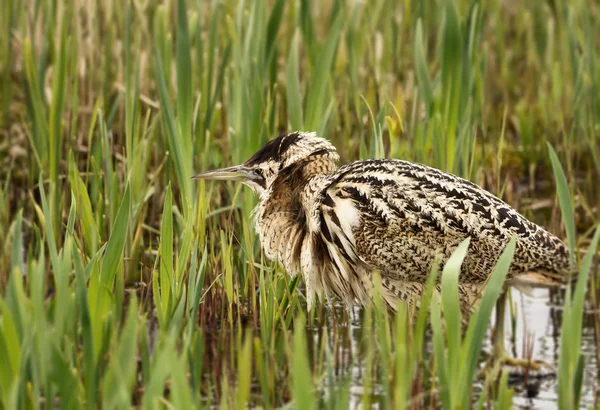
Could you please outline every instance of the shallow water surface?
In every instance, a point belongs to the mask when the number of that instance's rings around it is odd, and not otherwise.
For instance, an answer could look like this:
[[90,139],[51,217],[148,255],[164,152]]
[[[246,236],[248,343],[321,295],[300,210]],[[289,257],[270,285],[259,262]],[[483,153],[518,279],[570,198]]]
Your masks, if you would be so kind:
[[[533,289],[527,294],[512,288],[511,293],[512,302],[516,316],[516,332],[513,338],[511,321],[507,306],[507,317],[505,325],[506,345],[507,353],[513,357],[524,358],[527,350],[532,348],[532,359],[546,362],[558,370],[561,315],[564,292],[546,289]],[[515,390],[513,403],[516,408],[525,409],[557,409],[557,378],[547,370],[536,374],[530,374],[527,380],[517,375],[511,378],[511,386]],[[588,311],[584,317],[582,341],[582,350],[585,356],[585,377],[582,395],[582,408],[594,408],[597,393],[599,373],[594,335],[594,315]],[[360,308],[353,308],[350,321],[342,325],[351,327],[348,332],[351,336],[341,348],[346,353],[359,351],[362,338],[362,320]],[[350,389],[352,408],[362,408],[363,380],[364,369],[355,364],[350,370],[352,380]],[[374,408],[382,407],[376,397],[383,387],[377,384],[373,386]],[[491,328],[484,348],[484,352],[491,353]],[[338,316],[346,308],[339,303],[331,308]],[[313,349],[317,349],[319,339],[315,334]],[[475,387],[475,395],[482,386],[478,384]],[[330,328],[331,333],[337,331]]]
[[[516,342],[513,350],[509,340],[507,344],[510,352],[514,354],[515,350],[518,357],[523,357],[524,347],[522,341],[529,336],[533,342],[533,359],[546,361],[557,369],[559,352],[561,315],[563,299],[557,292],[544,289],[534,289],[529,295],[513,290],[512,295],[518,309],[518,317],[516,329]],[[598,384],[598,368],[594,330],[594,316],[592,312],[587,312],[584,316],[582,339],[582,349],[585,359],[584,383],[581,402],[583,408],[593,407]],[[516,393],[513,403],[520,408],[529,409],[553,409],[557,407],[557,377],[550,377],[539,380],[530,381],[528,388],[523,388],[523,384],[515,384]],[[508,335],[510,324],[507,319],[506,327]]]

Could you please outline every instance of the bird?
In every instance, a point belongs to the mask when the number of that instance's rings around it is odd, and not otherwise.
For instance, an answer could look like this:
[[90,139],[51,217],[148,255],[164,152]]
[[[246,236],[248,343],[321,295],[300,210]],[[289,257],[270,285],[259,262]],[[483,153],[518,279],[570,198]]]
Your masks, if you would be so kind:
[[339,155],[331,142],[311,132],[291,132],[271,140],[241,165],[203,172],[191,177],[197,179],[238,181],[248,186],[260,199],[254,212],[255,225],[265,257],[279,262],[290,275],[301,274],[305,284],[307,305],[310,310],[316,296],[336,296],[348,305],[365,305],[371,302],[374,285],[373,275],[377,271],[381,279],[381,294],[387,306],[394,311],[400,302],[417,305],[434,263],[444,264],[461,242],[470,237],[467,255],[463,262],[459,278],[459,300],[466,313],[475,302],[506,244],[514,237],[516,241],[514,256],[507,277],[507,284],[521,286],[551,286],[565,283],[569,275],[571,263],[567,246],[561,239],[527,219],[499,198],[470,181],[426,165],[395,159],[374,159],[360,160],[338,167]]

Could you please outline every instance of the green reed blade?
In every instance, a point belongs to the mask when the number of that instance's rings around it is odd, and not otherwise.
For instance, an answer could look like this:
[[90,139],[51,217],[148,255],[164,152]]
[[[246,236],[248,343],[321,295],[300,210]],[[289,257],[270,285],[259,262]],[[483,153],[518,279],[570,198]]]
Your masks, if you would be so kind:
[[330,29],[325,43],[314,68],[306,101],[305,130],[320,130],[323,122],[326,118],[324,114],[328,105],[330,104],[329,79],[338,45],[338,41],[343,27],[343,17],[341,13],[338,13]]
[[419,93],[425,104],[428,111],[431,109],[433,100],[433,94],[431,81],[427,67],[426,52],[423,36],[422,22],[419,18],[417,22],[413,48],[416,74],[419,87]]
[[316,409],[316,405],[313,380],[312,373],[309,366],[309,361],[307,355],[306,336],[304,328],[305,320],[301,317],[295,321],[296,323],[293,340],[293,351],[291,361],[292,392],[294,400],[295,408],[302,410]]
[[106,372],[102,381],[102,391],[105,401],[103,404],[105,408],[125,408],[130,404],[131,398],[136,382],[137,358],[138,318],[138,311],[137,302],[134,296],[129,303],[128,308],[128,312],[124,327],[119,333],[120,335],[118,343],[115,348],[111,353],[111,357]]
[[300,32],[296,31],[293,38],[286,67],[286,83],[287,87],[286,91],[287,105],[287,112],[290,124],[292,130],[303,130],[302,96],[300,87],[299,66],[299,52]]
[[571,193],[570,195],[569,185],[559,159],[551,145],[547,143],[550,158],[555,179],[557,186],[557,193],[565,227],[570,254],[571,259],[574,267],[577,259],[575,250],[576,248],[575,221]]

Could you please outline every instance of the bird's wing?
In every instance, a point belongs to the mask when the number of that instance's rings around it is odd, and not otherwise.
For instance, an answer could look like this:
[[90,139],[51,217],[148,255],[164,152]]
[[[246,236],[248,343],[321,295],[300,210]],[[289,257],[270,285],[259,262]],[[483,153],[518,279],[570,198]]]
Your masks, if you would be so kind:
[[430,269],[431,263],[438,253],[447,259],[458,244],[467,237],[472,238],[469,254],[463,265],[463,281],[483,282],[491,271],[502,249],[511,237],[518,237],[518,246],[513,265],[518,272],[527,271],[547,264],[553,266],[568,264],[566,249],[560,240],[522,216],[503,201],[469,181],[427,166],[398,160],[367,160],[352,163],[340,168],[324,191],[321,206],[321,228],[324,239],[331,244],[330,252],[339,248],[339,258],[350,263],[363,262],[374,268],[403,280],[424,281]]

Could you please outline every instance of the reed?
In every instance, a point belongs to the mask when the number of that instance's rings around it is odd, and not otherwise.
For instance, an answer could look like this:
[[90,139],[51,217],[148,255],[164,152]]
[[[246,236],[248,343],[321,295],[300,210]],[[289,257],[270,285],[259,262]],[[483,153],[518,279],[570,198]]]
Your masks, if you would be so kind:
[[[596,180],[600,175],[600,4],[591,2],[437,0],[352,2],[296,0],[128,2],[9,0],[0,16],[0,379],[0,408],[244,408],[253,406],[336,409],[377,405],[386,408],[509,408],[521,393],[504,372],[498,380],[476,378],[486,352],[489,321],[516,245],[508,244],[464,333],[457,301],[457,280],[466,245],[461,246],[441,273],[433,271],[418,313],[403,305],[391,316],[378,300],[365,310],[340,308],[335,301],[321,300],[307,312],[301,277],[291,277],[261,254],[250,216],[256,200],[248,190],[232,184],[192,183],[193,172],[240,162],[281,131],[314,130],[334,141],[344,162],[367,157],[393,157],[423,162],[467,177],[491,190],[566,239],[578,263],[578,284],[557,296],[562,306],[556,397],[561,409],[598,405],[598,381],[585,376],[593,365],[581,348],[583,334],[593,327],[599,336],[600,279],[594,258],[599,240]],[[596,338],[596,357],[600,358],[600,337]]]

